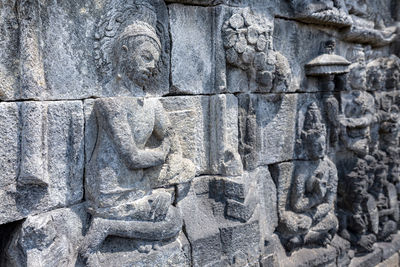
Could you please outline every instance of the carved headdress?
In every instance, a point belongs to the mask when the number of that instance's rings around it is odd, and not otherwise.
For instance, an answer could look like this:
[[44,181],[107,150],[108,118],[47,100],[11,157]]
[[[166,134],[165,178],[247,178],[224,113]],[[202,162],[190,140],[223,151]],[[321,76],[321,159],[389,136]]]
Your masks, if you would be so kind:
[[302,139],[305,141],[310,141],[315,140],[321,137],[326,135],[326,131],[325,126],[322,122],[322,117],[318,107],[315,102],[312,102],[308,107],[307,111],[305,115],[303,129],[301,135]]
[[[94,56],[99,74],[101,80],[108,81],[112,76],[112,68],[113,48],[116,42],[128,37],[141,36],[146,36],[153,40],[156,45],[163,51],[168,50],[167,43],[162,41],[168,36],[168,30],[158,21],[156,8],[157,0],[146,1],[142,0],[111,0],[105,8],[108,12],[102,16],[99,22],[95,33],[94,52]],[[161,60],[164,64],[167,60],[161,55]]]
[[124,30],[119,36],[117,40],[118,41],[122,40],[129,37],[144,36],[146,36],[150,38],[158,45],[159,49],[161,49],[161,45],[160,40],[157,35],[155,29],[147,23],[142,21],[138,21],[133,24],[128,25]]

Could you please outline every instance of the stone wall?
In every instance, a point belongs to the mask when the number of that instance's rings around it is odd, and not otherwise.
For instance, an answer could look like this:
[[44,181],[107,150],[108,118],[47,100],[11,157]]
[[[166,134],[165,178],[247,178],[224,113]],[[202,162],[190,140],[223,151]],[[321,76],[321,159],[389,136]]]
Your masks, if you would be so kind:
[[400,232],[400,5],[397,0],[271,0],[75,0],[61,1],[39,0],[0,0],[0,200],[0,266],[399,266]]

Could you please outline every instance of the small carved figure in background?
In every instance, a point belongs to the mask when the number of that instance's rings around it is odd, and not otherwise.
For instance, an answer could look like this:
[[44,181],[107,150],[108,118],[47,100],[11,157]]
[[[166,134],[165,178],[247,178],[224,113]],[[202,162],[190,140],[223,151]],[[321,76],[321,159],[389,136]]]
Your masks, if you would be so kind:
[[368,174],[367,173],[367,161],[358,158],[356,165],[352,171],[346,175],[345,179],[342,180],[339,186],[340,197],[338,214],[339,220],[339,235],[353,244],[357,248],[358,252],[367,252],[373,250],[373,245],[376,241],[376,234],[378,234],[379,216],[376,203],[374,198],[368,191],[370,183]]
[[289,206],[289,211],[282,212],[281,217],[281,223],[280,227],[288,240],[286,247],[290,250],[305,244],[312,244],[319,243],[323,245],[329,244],[338,227],[338,221],[335,215],[334,211],[338,178],[336,168],[332,161],[326,155],[326,130],[319,110],[316,104],[312,102],[309,106],[305,116],[303,130],[301,135],[303,146],[306,150],[309,161],[302,161],[296,162],[292,184],[290,189]]
[[366,91],[366,74],[365,55],[363,49],[360,47],[356,47],[355,62],[350,65],[350,70],[348,77],[347,90],[350,92],[344,92],[341,94],[342,98],[342,114],[340,118],[341,132],[342,140],[346,148],[355,153],[362,158],[369,153],[370,133],[370,127],[376,121],[375,112],[375,104],[373,96]]

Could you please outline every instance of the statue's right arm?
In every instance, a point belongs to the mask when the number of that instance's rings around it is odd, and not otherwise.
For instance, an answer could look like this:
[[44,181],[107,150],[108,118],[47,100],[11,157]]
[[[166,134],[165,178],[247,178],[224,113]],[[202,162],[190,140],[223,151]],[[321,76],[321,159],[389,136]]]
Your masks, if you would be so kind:
[[106,99],[108,100],[99,100],[95,102],[94,109],[100,125],[107,134],[114,145],[117,152],[128,168],[133,169],[139,169],[153,167],[162,164],[164,160],[162,153],[158,153],[155,151],[147,151],[138,149],[135,143],[130,127],[128,123],[126,114],[123,108],[121,108],[119,104],[113,100]]

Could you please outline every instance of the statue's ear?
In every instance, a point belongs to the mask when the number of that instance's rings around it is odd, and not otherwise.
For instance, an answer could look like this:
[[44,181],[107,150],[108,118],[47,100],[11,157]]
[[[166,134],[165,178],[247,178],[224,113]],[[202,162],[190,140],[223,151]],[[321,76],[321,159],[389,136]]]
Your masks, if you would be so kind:
[[128,51],[128,47],[126,45],[122,45],[122,49],[125,53],[126,52]]

